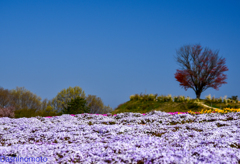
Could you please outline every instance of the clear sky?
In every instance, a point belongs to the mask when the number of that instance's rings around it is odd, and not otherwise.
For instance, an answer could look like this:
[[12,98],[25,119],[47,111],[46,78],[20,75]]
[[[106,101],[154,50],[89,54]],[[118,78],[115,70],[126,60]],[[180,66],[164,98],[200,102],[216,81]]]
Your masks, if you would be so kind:
[[17,87],[24,87],[42,98],[52,99],[64,88],[79,86],[88,94],[96,95],[102,99],[105,105],[109,105],[113,108],[129,100],[129,96],[136,93],[159,94],[176,96],[180,95],[196,97],[193,89],[184,90],[175,79],[174,74],[180,67],[174,58],[177,49],[188,44],[200,44],[213,50],[219,50],[219,56],[226,58],[226,66],[228,67],[226,84],[222,85],[219,90],[209,89],[202,93],[201,98],[205,98],[208,94],[217,97],[240,95],[240,4],[240,0],[203,0],[199,1],[195,0],[186,1],[182,0],[163,0],[159,1],[145,0],[100,0],[63,1],[59,0],[30,0],[18,1],[0,0],[0,86],[6,89],[13,89]]

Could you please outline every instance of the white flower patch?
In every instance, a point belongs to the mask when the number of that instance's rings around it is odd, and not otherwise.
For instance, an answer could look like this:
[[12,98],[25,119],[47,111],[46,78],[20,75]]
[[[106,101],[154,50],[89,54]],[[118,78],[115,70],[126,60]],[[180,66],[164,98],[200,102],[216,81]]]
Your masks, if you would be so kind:
[[239,124],[240,114],[238,113],[219,114],[215,113],[211,114],[194,115],[186,114],[172,115],[168,113],[158,111],[154,111],[144,115],[137,113],[122,113],[115,116],[95,115],[91,114],[65,115],[48,118],[41,117],[29,118],[12,119],[5,117],[0,119],[0,156],[4,156],[8,157],[15,156],[23,157],[28,156],[36,157],[40,156],[48,158],[47,163],[142,163],[219,163],[223,162],[228,163],[239,163],[240,159],[240,128]]

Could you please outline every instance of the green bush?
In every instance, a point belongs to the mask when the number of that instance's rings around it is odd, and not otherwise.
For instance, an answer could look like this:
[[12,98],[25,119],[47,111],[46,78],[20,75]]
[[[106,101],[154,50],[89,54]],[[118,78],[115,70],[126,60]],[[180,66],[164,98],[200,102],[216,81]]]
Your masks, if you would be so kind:
[[137,100],[144,101],[158,101],[156,100],[160,101],[157,99],[157,94],[139,94],[141,95],[136,94],[135,95],[131,95],[130,97],[130,101],[139,101]]
[[222,97],[220,97],[217,102],[220,103],[224,102],[222,101]]
[[87,106],[87,103],[85,99],[81,97],[77,97],[77,98],[71,100],[71,103],[70,101],[65,109],[64,107],[63,114],[74,114],[89,113],[90,110],[89,109]]
[[20,118],[24,117],[28,118],[32,117],[36,117],[37,115],[36,111],[38,110],[34,109],[22,108],[24,109],[19,109],[14,111],[15,115],[15,118]]
[[149,94],[148,96],[148,100],[151,101],[155,101],[157,96],[157,94],[153,95],[154,94]]
[[168,96],[166,96],[168,102],[173,102],[173,99],[170,93]]
[[236,101],[238,101],[238,96],[233,96],[230,98],[229,99]]
[[190,97],[187,97],[185,100],[187,103],[190,102]]
[[205,100],[208,102],[212,102],[211,99],[212,101],[211,96],[211,94],[210,94],[204,98],[207,98]]
[[135,99],[135,95],[131,95],[130,97],[130,101],[133,101]]
[[168,102],[169,101],[169,97],[167,96],[163,96],[163,102]]
[[215,98],[215,96],[213,96],[211,100],[212,104],[213,103],[217,102]]
[[178,102],[184,102],[185,98],[185,96],[178,96]]
[[44,117],[49,116],[56,116],[61,114],[59,113],[55,110],[54,110],[52,106],[48,105],[50,106],[48,106],[44,109],[40,110],[36,112],[36,115]]
[[161,95],[162,96],[158,96],[157,99],[159,102],[163,102],[164,100],[163,101],[163,96]]
[[176,96],[173,97],[174,101],[174,102],[178,102],[178,97]]

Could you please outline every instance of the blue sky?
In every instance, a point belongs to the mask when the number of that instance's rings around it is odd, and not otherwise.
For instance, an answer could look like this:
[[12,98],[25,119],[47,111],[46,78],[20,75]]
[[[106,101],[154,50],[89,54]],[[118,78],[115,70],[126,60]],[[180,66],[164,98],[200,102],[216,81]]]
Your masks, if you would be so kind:
[[88,94],[96,95],[102,99],[105,105],[109,105],[113,108],[129,100],[129,96],[136,93],[159,94],[176,96],[180,95],[196,97],[193,89],[184,90],[174,78],[175,70],[180,68],[174,58],[177,49],[188,44],[200,44],[213,50],[219,50],[219,56],[226,58],[226,66],[228,67],[226,84],[222,85],[219,90],[209,89],[202,93],[201,99],[210,94],[214,97],[239,95],[240,73],[239,65],[240,59],[240,1],[206,0],[197,1],[193,0],[185,1],[175,0],[159,1],[123,0],[119,1],[105,0],[99,1],[95,0],[69,1],[54,0],[50,1],[44,0],[34,0],[16,1],[0,0],[0,57],[1,61],[0,68],[0,86],[6,89],[14,89],[18,86],[23,87],[43,98],[52,99],[64,88],[79,86]]

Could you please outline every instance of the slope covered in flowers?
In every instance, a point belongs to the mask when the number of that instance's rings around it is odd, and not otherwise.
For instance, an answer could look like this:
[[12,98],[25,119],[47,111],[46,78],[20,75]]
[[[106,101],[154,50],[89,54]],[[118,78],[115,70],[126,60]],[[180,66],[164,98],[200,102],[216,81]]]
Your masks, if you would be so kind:
[[23,118],[13,119],[5,117],[0,119],[0,156],[11,157],[38,157],[40,156],[48,158],[46,163],[123,163],[184,163],[234,163],[238,164],[240,161],[240,113],[230,113],[224,114],[214,113],[194,115],[188,114],[172,114],[158,111],[154,111],[144,115],[137,113],[122,113],[115,115],[93,115],[89,114],[65,115],[50,118],[44,117]]

